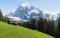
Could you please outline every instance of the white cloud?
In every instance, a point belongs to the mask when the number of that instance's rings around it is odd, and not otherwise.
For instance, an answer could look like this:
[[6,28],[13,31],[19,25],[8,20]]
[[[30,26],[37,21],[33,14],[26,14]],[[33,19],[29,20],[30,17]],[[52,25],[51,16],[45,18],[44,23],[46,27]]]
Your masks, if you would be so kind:
[[15,13],[15,10],[12,10],[11,13]]
[[24,7],[29,7],[31,5],[28,3],[22,3],[21,6]]
[[12,13],[16,12],[14,11],[13,9]]

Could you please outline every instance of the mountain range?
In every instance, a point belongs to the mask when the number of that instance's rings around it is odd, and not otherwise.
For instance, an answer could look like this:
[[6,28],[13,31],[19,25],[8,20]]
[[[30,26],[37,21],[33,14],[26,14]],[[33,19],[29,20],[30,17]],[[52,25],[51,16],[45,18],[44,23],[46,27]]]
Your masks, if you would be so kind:
[[21,4],[20,4],[18,8],[17,7],[16,12],[15,10],[13,14],[12,12],[9,14],[5,16],[8,17],[17,17],[21,19],[19,20],[27,21],[25,20],[29,20],[33,18],[37,18],[37,19],[41,17],[49,18],[50,19],[54,19],[56,22],[57,20],[60,16],[60,13],[58,12],[52,12],[44,10],[41,10],[38,8],[31,6],[27,3],[23,3]]

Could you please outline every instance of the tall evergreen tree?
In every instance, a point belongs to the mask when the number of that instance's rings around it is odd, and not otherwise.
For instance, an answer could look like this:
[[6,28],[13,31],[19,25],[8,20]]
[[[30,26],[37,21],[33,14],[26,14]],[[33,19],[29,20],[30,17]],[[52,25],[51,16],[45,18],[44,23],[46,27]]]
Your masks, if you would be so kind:
[[39,28],[37,30],[44,32],[46,32],[47,24],[47,19],[42,17],[41,17],[38,22],[37,28]]
[[53,20],[49,20],[47,26],[46,34],[47,33],[51,35],[54,36],[55,28],[55,24]]
[[60,38],[60,19],[59,17],[58,26],[58,31],[56,37],[56,38]]
[[36,18],[34,18],[30,21],[30,25],[32,29],[36,29]]
[[44,23],[42,23],[43,27],[43,32],[46,32],[47,26],[47,19],[45,18],[44,17],[42,22]]
[[41,17],[38,22],[38,26],[37,27],[38,29],[36,30],[41,31],[43,30],[42,22],[43,18]]
[[1,10],[0,11],[0,21],[4,20],[3,19],[3,16]]

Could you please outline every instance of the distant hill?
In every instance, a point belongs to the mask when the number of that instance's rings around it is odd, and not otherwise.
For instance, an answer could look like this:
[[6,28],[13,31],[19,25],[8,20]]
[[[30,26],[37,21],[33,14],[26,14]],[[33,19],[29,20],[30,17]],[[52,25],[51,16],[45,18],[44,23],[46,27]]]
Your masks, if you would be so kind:
[[53,38],[53,37],[48,35],[41,32],[39,32],[35,30],[28,29],[20,26],[16,26],[8,24],[4,22],[0,22],[0,38]]

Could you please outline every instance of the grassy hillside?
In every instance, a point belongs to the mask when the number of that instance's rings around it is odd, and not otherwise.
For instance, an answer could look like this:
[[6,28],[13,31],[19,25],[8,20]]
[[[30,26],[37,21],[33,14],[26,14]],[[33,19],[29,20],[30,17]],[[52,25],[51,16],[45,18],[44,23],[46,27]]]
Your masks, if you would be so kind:
[[28,29],[20,26],[15,26],[8,24],[4,22],[0,22],[0,38],[54,38],[48,35],[40,32],[39,32],[35,30]]

